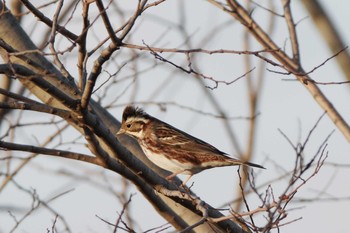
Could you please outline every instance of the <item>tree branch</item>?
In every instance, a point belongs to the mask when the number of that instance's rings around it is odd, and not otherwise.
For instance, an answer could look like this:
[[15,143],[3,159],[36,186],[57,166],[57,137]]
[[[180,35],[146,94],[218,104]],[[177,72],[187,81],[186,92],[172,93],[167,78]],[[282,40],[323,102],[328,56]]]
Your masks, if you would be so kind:
[[[266,32],[253,20],[251,16],[237,1],[231,0],[227,0],[229,8],[226,7],[213,0],[208,0],[213,4],[234,17],[244,26],[246,27],[257,40],[265,49],[274,50],[271,54],[273,56],[282,64],[283,64],[286,70],[292,73],[298,73],[300,72],[305,73],[301,67],[290,58],[282,51],[278,50],[278,46],[274,43]],[[311,79],[311,78],[307,76],[300,76],[296,75],[296,77],[300,82],[310,93],[314,98],[321,108],[327,112],[327,114],[336,126],[346,139],[350,142],[350,127],[344,119],[335,108],[332,103],[328,100],[315,83],[307,81]]]

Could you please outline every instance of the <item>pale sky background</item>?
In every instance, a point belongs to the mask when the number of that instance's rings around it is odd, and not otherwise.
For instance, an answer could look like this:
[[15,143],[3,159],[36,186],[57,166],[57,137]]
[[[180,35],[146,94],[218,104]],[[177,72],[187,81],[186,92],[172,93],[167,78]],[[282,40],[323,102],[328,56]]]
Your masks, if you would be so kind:
[[[41,155],[15,177],[17,182],[28,189],[35,189],[40,198],[47,200],[62,192],[72,190],[51,203],[52,207],[62,215],[71,227],[72,232],[112,232],[96,215],[114,223],[121,209],[121,204],[108,192],[104,189],[107,180],[114,190],[121,190],[123,185],[119,175],[94,166]],[[252,162],[264,165],[268,170],[258,171],[257,186],[280,176],[284,172],[276,164],[289,171],[294,167],[295,152],[277,130],[281,129],[295,144],[300,137],[302,142],[323,112],[304,87],[295,81],[286,81],[282,79],[294,77],[267,73],[265,76],[264,87],[260,100],[257,138]],[[339,168],[324,166],[314,178],[301,188],[288,208],[287,222],[302,218],[281,228],[282,233],[332,232],[341,233],[350,232],[348,224],[350,201],[296,202],[304,198],[314,198],[324,189],[324,194],[321,198],[333,197],[337,198],[350,197],[349,167]],[[198,86],[193,76],[178,72],[171,66],[163,64],[138,76],[138,85],[135,97],[136,102],[154,101],[170,102],[216,114],[204,93]],[[209,30],[231,18],[204,0],[186,1],[184,13],[189,23],[184,26],[190,35],[193,48],[198,48],[197,44],[207,36],[215,36],[213,40],[202,48],[209,49],[225,49],[244,50],[242,46],[242,26],[235,21],[217,35],[207,34]],[[140,105],[149,113],[201,139],[234,156],[236,151],[228,138],[220,120],[209,116],[204,116],[185,109],[169,105],[166,112],[161,112],[156,105]],[[170,0],[142,15],[145,19],[137,28],[130,42],[142,45],[142,41],[150,45],[170,48],[182,46],[183,40],[177,30],[168,23],[177,20],[180,16],[177,2]],[[219,207],[233,199],[237,193],[237,169],[233,167],[211,169],[196,175],[191,180],[194,184],[193,191],[201,198],[214,207]],[[306,71],[320,64],[332,55],[321,38],[299,1],[293,1],[292,8],[295,21],[301,21],[297,28],[299,37],[302,64]],[[198,55],[197,64],[202,72],[219,80],[232,80],[244,73],[243,58],[238,55]],[[231,85],[221,85],[213,91],[215,97],[222,105],[228,116],[239,117],[247,116],[248,112],[246,97],[246,83],[243,79]],[[167,223],[153,209],[136,189],[132,187],[132,215],[138,225],[137,232],[144,231]],[[347,46],[350,42],[349,21],[349,2],[340,0],[330,1],[323,0],[322,4],[331,16]],[[349,85],[331,85],[320,87],[346,120],[350,123]],[[350,145],[336,129],[328,143],[328,155],[327,162],[350,165]],[[40,210],[24,221],[16,232],[44,232],[51,227],[54,215],[45,210]],[[18,191],[15,185],[9,185],[0,195],[0,206],[30,207],[31,201],[30,196]],[[306,150],[306,160],[310,159],[318,149],[322,142],[335,127],[326,115],[315,131]],[[332,60],[310,75],[318,82],[345,81],[335,62]],[[34,144],[48,136],[45,127],[24,129],[18,142]],[[240,119],[230,121],[230,126],[234,128],[242,148],[245,144],[247,121]],[[15,224],[8,212],[0,208],[0,233],[9,231]],[[283,19],[279,19],[272,37],[282,46],[287,36]],[[107,93],[110,99],[103,100],[104,105],[122,93],[131,80],[126,80]],[[286,180],[271,184],[277,198],[287,185]],[[138,65],[141,70],[150,67],[153,62],[149,53],[144,52],[145,58]],[[117,104],[126,104],[134,94],[132,87],[119,100]],[[46,116],[34,113],[25,113],[29,122],[39,119],[47,120]],[[30,17],[25,23],[27,32],[35,34],[36,28],[29,28],[37,21]],[[83,145],[69,145],[59,147],[89,153]],[[120,120],[124,105],[109,109]],[[134,68],[127,66],[119,76],[122,78],[132,74]],[[181,65],[186,61],[184,55],[177,55],[171,60]],[[57,171],[71,172],[81,177],[72,178],[64,175],[58,175]],[[68,142],[77,135],[65,132],[63,142]],[[123,1],[126,9],[133,9],[135,1]],[[76,57],[72,56],[68,61],[75,73]],[[155,91],[167,79],[167,85],[153,98]],[[94,36],[104,38],[106,33],[101,27],[101,35],[96,28]],[[116,64],[120,65],[122,60],[119,52],[114,55]],[[256,197],[250,198],[251,208],[258,207]],[[83,178],[93,180],[96,185],[79,181]],[[256,13],[266,18],[266,13],[259,8]],[[20,212],[15,215],[19,218],[24,214]],[[112,15],[116,22],[120,17]],[[109,68],[109,73],[118,70]],[[105,79],[107,75],[101,75],[101,80]],[[280,1],[276,1],[276,5],[280,7]],[[33,40],[40,41],[40,37]]]

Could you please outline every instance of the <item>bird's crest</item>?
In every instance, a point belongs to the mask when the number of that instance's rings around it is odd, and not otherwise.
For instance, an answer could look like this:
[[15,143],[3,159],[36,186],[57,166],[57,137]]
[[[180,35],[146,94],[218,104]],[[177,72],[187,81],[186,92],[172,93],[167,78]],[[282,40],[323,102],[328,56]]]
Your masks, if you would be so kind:
[[125,109],[123,113],[123,121],[125,121],[129,118],[133,117],[134,118],[138,118],[140,117],[148,119],[148,114],[144,112],[142,108],[131,106],[133,105],[128,105]]

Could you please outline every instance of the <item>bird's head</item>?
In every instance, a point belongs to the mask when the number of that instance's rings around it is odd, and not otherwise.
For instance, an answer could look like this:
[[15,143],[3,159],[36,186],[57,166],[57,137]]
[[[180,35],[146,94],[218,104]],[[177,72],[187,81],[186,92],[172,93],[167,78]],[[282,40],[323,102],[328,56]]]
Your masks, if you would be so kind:
[[142,139],[144,136],[145,125],[150,122],[150,116],[146,113],[140,108],[128,105],[124,110],[122,119],[122,123],[120,128],[116,135],[125,134],[136,138],[137,139]]

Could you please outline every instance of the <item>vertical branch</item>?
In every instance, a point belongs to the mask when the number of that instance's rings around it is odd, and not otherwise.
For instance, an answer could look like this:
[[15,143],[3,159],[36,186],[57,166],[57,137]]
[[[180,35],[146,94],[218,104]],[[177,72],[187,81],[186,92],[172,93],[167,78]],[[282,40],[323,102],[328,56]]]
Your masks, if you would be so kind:
[[89,19],[88,18],[89,8],[90,2],[84,1],[83,2],[83,8],[82,12],[83,24],[82,31],[80,35],[80,39],[78,42],[79,49],[78,50],[78,59],[77,64],[79,75],[79,81],[78,85],[79,89],[83,92],[86,84],[86,80],[87,74],[86,67],[87,57],[88,59],[86,48],[88,29],[90,25]]
[[50,50],[52,51],[54,58],[54,60],[56,64],[61,72],[66,78],[70,77],[69,73],[64,66],[60,60],[58,56],[58,54],[55,48],[55,44],[56,34],[58,22],[58,18],[60,14],[60,12],[63,6],[63,0],[59,0],[58,5],[55,13],[53,19],[52,27],[51,32],[50,41],[49,46],[50,44]]
[[108,33],[108,34],[112,41],[116,46],[120,46],[120,45],[122,42],[115,34],[112,26],[106,13],[106,10],[103,4],[102,0],[95,0],[96,4],[99,10],[103,21],[106,29]]
[[[248,91],[249,118],[250,117],[248,128],[248,138],[246,146],[245,152],[242,156],[242,160],[246,161],[250,161],[252,157],[253,153],[256,125],[256,109],[257,105],[256,96],[256,92],[255,88],[253,84],[253,73],[246,73],[246,82]],[[245,202],[244,195],[241,195],[246,185],[248,180],[247,167],[243,166],[241,173],[241,169],[238,170],[239,178],[239,183],[240,189],[235,188],[237,195],[239,198],[234,208],[235,210],[239,210]],[[245,29],[244,36],[244,51],[250,51],[251,46],[250,45],[250,36],[249,32]],[[252,69],[251,56],[244,56],[245,71]],[[250,9],[251,5],[248,1],[247,8]]]
[[[256,139],[255,137],[257,129],[257,119],[259,99],[258,97],[261,95],[265,73],[266,63],[261,59],[258,64],[258,70],[257,74],[253,73],[247,73],[246,79],[249,103],[249,119],[250,117],[248,132],[248,137],[246,145],[246,151],[242,159],[246,161],[251,161],[253,157],[254,151],[254,146]],[[247,184],[248,178],[248,172],[246,167],[242,167],[244,172],[240,175],[240,186],[244,188]],[[251,51],[250,40],[250,35],[248,30],[246,30],[244,36],[244,41],[245,51]],[[269,23],[268,34],[272,34],[275,25],[274,22],[274,15],[270,13]],[[252,68],[251,60],[252,56],[244,56],[245,60],[246,70],[251,70]],[[238,198],[234,209],[239,210],[243,204],[243,198],[239,197],[241,192],[238,190]],[[273,9],[272,3],[269,9]]]
[[[322,4],[317,0],[302,0],[301,2],[303,3],[309,14],[314,23],[322,35],[322,39],[324,39],[328,45],[329,48],[332,52],[334,54],[340,51],[346,47],[345,41],[342,38],[339,32],[331,21],[330,17],[322,6]],[[340,66],[342,70],[345,77],[350,81],[350,55],[347,49],[337,56],[335,58]]]
[[291,4],[290,0],[282,0],[284,7],[284,14],[289,32],[290,37],[291,41],[292,52],[293,54],[293,59],[295,63],[300,65],[300,56],[299,47],[296,30],[295,24],[292,15],[291,9],[290,2]]

